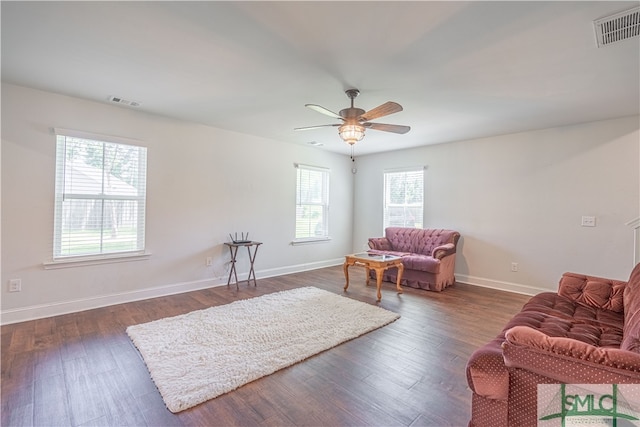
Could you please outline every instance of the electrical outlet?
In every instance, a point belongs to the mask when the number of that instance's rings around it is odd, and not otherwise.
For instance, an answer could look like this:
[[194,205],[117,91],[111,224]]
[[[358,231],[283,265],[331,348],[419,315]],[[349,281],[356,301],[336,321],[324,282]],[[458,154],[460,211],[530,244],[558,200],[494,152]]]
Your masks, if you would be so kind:
[[9,292],[20,292],[21,290],[21,279],[11,279],[9,282]]
[[207,257],[206,260],[206,266],[212,266],[213,262],[212,257]]
[[595,227],[596,225],[596,217],[594,216],[582,216],[581,221],[581,226],[586,227]]
[[511,271],[514,272],[518,272],[518,263],[516,262],[512,262],[511,265]]

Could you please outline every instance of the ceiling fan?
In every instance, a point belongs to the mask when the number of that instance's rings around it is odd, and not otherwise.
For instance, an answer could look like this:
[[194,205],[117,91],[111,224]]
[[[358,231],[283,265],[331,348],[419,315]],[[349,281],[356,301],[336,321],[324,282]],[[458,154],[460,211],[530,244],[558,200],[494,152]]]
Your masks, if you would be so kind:
[[360,93],[358,89],[349,89],[344,91],[351,101],[351,107],[343,109],[336,113],[319,105],[313,104],[305,104],[305,106],[330,117],[340,119],[343,123],[330,124],[296,128],[295,127],[294,131],[315,129],[323,127],[338,127],[339,136],[347,143],[352,146],[357,142],[363,139],[366,128],[400,134],[404,134],[411,130],[409,126],[378,123],[372,123],[371,120],[395,113],[403,110],[402,106],[395,102],[389,101],[368,111],[354,107],[354,100]]

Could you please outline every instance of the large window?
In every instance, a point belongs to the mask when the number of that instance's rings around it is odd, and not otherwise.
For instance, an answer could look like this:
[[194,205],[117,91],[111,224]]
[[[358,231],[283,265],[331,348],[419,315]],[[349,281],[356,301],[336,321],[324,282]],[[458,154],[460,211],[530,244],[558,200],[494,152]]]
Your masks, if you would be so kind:
[[424,167],[399,170],[390,170],[384,172],[384,199],[383,230],[387,227],[393,226],[423,228],[423,222],[424,178]]
[[296,164],[297,174],[296,197],[296,218],[295,241],[301,241],[324,240],[328,239],[329,188],[329,170],[324,168]]
[[53,260],[77,256],[95,256],[144,251],[145,233],[146,165],[146,148],[108,141],[76,136],[77,132],[72,131],[56,130],[57,137],[55,215]]

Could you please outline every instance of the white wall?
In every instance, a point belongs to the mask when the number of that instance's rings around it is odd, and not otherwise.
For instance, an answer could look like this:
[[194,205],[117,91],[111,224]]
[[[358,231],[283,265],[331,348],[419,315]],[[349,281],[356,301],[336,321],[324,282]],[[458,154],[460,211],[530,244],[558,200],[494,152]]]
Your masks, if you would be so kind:
[[[557,289],[558,279],[563,272],[570,271],[626,280],[633,266],[633,229],[626,224],[640,215],[639,144],[639,116],[425,147],[358,157],[355,194],[354,249],[361,249],[369,237],[382,235],[382,173],[386,168],[425,165],[425,228],[451,228],[459,231],[462,236],[456,263],[456,276],[459,281],[527,293]],[[582,215],[597,216],[596,228],[581,227]],[[511,262],[519,263],[519,272],[510,272]]]
[[[389,168],[424,165],[426,181],[425,227],[454,228],[462,233],[456,268],[458,281],[528,293],[555,289],[561,272],[573,271],[626,280],[632,267],[633,231],[626,223],[640,217],[640,117],[632,117],[357,157],[355,182],[350,158],[309,147],[293,145],[141,113],[135,110],[63,96],[2,83],[1,230],[1,322],[6,323],[226,283],[229,256],[223,244],[231,231],[249,231],[252,237],[263,242],[256,261],[257,278],[341,263],[344,254],[365,248],[368,237],[382,235],[382,171]],[[52,257],[55,139],[51,131],[52,126],[139,139],[148,147],[147,248],[153,255],[146,261],[46,270],[41,265]],[[294,218],[295,162],[331,167],[331,243],[291,246]],[[597,216],[597,228],[580,227],[581,215]],[[22,278],[23,292],[8,293],[8,280]],[[246,256],[240,258],[240,273],[246,275]],[[510,272],[510,262],[519,262],[519,273]],[[214,257],[214,266],[206,267],[205,258]]]
[[[120,302],[221,284],[227,281],[229,255],[224,243],[232,231],[248,231],[253,239],[263,241],[256,258],[257,278],[339,263],[352,247],[353,179],[350,157],[326,152],[310,147],[293,145],[146,114],[131,109],[78,99],[2,83],[2,154],[1,158],[2,280],[1,296],[2,322],[6,323]],[[45,270],[42,262],[51,260],[52,253],[55,153],[55,137],[50,130],[57,127],[137,139],[148,148],[146,247],[153,255],[147,260],[112,264]],[[333,214],[330,219],[331,241],[327,243],[291,246],[295,222],[295,162],[331,168],[330,202]],[[238,269],[242,279],[248,271],[246,251],[239,251]],[[22,278],[22,293],[8,293],[8,280]],[[206,267],[205,259],[213,256],[214,266]]]

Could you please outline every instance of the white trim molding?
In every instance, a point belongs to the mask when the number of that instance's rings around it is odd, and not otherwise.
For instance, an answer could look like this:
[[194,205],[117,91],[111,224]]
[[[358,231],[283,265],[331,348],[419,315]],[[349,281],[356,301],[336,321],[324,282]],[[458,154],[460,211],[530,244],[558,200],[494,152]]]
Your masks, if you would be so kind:
[[[166,285],[126,292],[116,293],[81,299],[62,301],[46,304],[35,305],[13,309],[3,310],[0,314],[0,324],[4,325],[77,312],[119,304],[166,296],[214,287],[227,285],[227,279],[226,275],[222,277]],[[343,264],[344,260],[341,258],[317,262],[296,265],[275,269],[261,270],[256,273],[258,279],[272,277]],[[239,284],[247,283],[248,271],[238,272]]]
[[456,274],[456,282],[477,286],[510,292],[532,296],[544,292],[553,292],[553,290],[509,282],[500,281],[468,275]]
[[297,245],[311,244],[318,243],[326,243],[332,241],[331,237],[327,236],[328,237],[310,238],[305,238],[295,239],[290,242],[290,244],[294,246]]
[[640,262],[640,217],[637,218],[626,223],[625,225],[629,226],[633,228],[634,238],[633,262],[633,267]]
[[15,309],[3,310],[0,317],[0,324],[4,325],[43,318],[67,314],[114,305],[187,292],[226,284],[226,279],[218,278],[166,285],[127,292],[116,293],[87,298],[63,301],[46,304],[34,305]]
[[42,262],[44,269],[55,269],[94,265],[123,262],[138,261],[150,259],[151,253],[147,252],[137,253],[121,253],[109,255],[82,257],[59,258],[55,260]]

